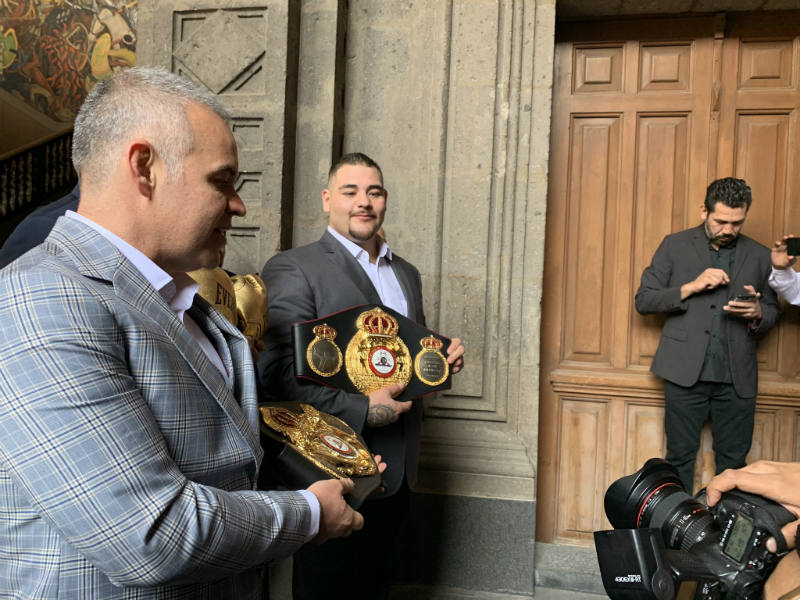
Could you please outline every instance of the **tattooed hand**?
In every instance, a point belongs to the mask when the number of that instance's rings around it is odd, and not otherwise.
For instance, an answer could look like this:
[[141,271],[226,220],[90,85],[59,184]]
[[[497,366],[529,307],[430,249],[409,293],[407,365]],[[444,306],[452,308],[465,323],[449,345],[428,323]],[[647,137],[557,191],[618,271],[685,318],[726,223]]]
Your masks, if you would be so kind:
[[381,388],[369,394],[369,405],[366,422],[367,426],[374,427],[380,427],[396,422],[400,415],[411,408],[412,401],[399,402],[394,400],[394,396],[402,392],[405,386],[399,382],[391,385]]
[[367,417],[366,424],[371,427],[380,427],[392,423],[398,419],[399,413],[391,407],[387,405],[377,405],[369,407]]

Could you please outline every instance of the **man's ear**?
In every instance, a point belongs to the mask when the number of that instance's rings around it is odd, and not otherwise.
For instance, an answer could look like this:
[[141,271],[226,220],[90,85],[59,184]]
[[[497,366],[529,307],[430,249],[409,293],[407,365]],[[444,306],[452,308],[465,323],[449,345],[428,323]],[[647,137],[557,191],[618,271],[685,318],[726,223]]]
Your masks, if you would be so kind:
[[153,168],[155,161],[155,150],[149,142],[141,140],[135,140],[128,146],[128,162],[131,175],[134,179],[140,193],[144,196],[151,197],[156,183],[155,176],[155,172]]
[[706,207],[704,203],[700,205],[701,210],[700,214],[701,216],[701,220],[704,221],[706,220],[709,213],[708,212]]
[[330,213],[330,201],[331,197],[329,189],[324,189],[321,194],[322,202],[322,208],[325,213]]

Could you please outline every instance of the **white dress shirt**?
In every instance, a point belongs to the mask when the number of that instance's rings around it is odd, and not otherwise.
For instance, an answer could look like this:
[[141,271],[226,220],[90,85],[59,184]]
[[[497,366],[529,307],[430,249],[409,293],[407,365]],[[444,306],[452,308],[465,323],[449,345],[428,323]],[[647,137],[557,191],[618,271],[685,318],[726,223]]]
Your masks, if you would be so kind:
[[800,274],[795,271],[790,267],[783,269],[777,269],[773,266],[768,282],[771,288],[788,302],[794,305],[800,306]]
[[376,263],[370,263],[369,253],[358,245],[335,231],[332,227],[328,226],[328,230],[354,257],[372,282],[383,304],[391,308],[404,316],[408,317],[408,304],[396,275],[391,266],[392,252],[385,240],[379,239],[380,246]]

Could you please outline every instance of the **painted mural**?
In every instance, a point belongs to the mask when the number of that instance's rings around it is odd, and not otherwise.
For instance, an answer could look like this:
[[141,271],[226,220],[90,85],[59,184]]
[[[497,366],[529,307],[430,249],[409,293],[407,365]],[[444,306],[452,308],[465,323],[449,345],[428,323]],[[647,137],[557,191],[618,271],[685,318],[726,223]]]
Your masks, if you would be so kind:
[[115,71],[135,65],[137,0],[0,0],[0,88],[17,96],[55,120],[72,121],[88,92],[96,82],[108,77]]

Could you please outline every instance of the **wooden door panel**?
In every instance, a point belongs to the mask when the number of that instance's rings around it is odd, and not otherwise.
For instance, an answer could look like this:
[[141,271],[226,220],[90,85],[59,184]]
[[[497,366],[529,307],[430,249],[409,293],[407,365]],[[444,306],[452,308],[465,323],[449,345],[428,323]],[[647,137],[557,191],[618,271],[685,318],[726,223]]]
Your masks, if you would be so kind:
[[744,231],[751,237],[767,245],[774,241],[780,221],[777,217],[786,201],[786,190],[787,162],[789,151],[789,114],[739,114],[736,119],[733,149],[735,153],[734,175],[747,181],[753,191],[753,203],[749,212]]
[[738,88],[743,89],[773,89],[777,88],[788,89],[792,86],[794,40],[790,39],[764,41],[744,40],[739,45]]
[[641,64],[640,69],[640,91],[645,92],[663,93],[668,92],[688,92],[691,88],[691,74],[692,44],[688,43],[656,43],[651,44],[642,44],[640,55]]
[[574,54],[574,82],[573,86],[575,94],[594,94],[600,92],[620,92],[622,88],[623,45],[613,45],[612,46],[590,47],[577,47]]
[[[781,214],[786,201],[787,173],[790,133],[790,115],[784,112],[764,114],[739,112],[735,117],[733,141],[734,163],[734,175],[747,181],[753,192],[753,201],[744,230],[747,235],[768,246],[782,234]],[[758,361],[761,374],[778,370],[779,339],[774,329],[758,346]],[[726,153],[731,149],[720,147]]]
[[[663,237],[677,228],[687,220],[686,209],[688,186],[688,163],[690,152],[690,117],[686,114],[672,115],[641,115],[637,123],[634,211],[634,243],[631,290],[638,289],[642,271],[648,266],[652,256]],[[657,347],[664,318],[660,315],[649,315],[643,316],[631,311],[632,320],[629,364],[649,367]]]
[[587,542],[591,533],[601,525],[604,519],[602,504],[594,501],[598,494],[604,493],[607,441],[610,437],[607,402],[594,398],[566,398],[561,399],[561,444],[560,453],[565,459],[562,463],[559,475],[558,488],[557,517],[560,540]]
[[613,469],[609,469],[609,481],[631,473],[641,467],[648,458],[663,456],[665,451],[663,432],[663,425],[664,411],[662,403],[645,403],[630,401],[625,403],[626,425],[624,432],[625,456],[624,463],[625,467],[620,473],[615,473]]
[[570,208],[568,216],[568,238],[570,242],[565,249],[567,270],[565,297],[564,359],[610,364],[610,333],[609,310],[611,301],[614,227],[618,189],[617,183],[621,126],[619,117],[577,118],[572,123],[572,139],[570,163],[572,167],[569,186]]
[[[656,22],[652,20],[562,25],[557,34],[551,142],[550,178],[542,307],[539,463],[537,497],[537,536],[539,540],[591,545],[591,531],[609,526],[601,508],[605,491],[610,482],[639,468],[647,458],[664,455],[662,384],[648,371],[663,325],[663,315],[638,316],[632,302],[642,273],[665,234],[698,224],[706,187],[711,180],[730,175],[746,178],[754,191],[754,203],[744,229],[747,234],[768,246],[783,233],[800,234],[800,202],[791,202],[800,190],[800,169],[789,168],[800,160],[797,120],[800,43],[800,19],[794,12],[778,18],[729,18],[726,32],[720,26],[725,20],[701,17]],[[800,311],[790,308],[781,326],[762,341],[759,351],[760,385],[753,445],[748,459],[800,460]],[[705,426],[695,474],[696,486],[707,482],[715,471],[709,425]]]

